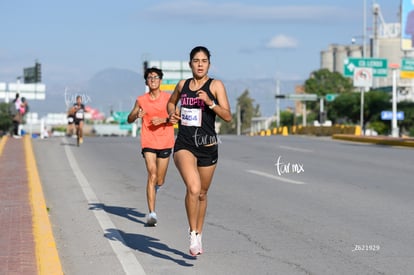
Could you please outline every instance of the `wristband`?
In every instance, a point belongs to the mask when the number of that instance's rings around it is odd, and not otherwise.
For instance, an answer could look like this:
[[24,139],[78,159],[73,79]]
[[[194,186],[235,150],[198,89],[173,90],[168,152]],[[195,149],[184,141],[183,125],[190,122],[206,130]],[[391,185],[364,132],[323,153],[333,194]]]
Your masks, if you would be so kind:
[[213,100],[213,104],[209,106],[207,106],[211,109],[212,109],[217,106]]

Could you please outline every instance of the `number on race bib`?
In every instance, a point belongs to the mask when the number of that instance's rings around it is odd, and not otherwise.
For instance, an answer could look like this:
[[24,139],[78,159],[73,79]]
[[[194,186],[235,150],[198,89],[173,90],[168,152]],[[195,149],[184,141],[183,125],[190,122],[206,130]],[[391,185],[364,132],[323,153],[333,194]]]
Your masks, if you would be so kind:
[[201,127],[201,116],[202,112],[201,109],[197,108],[190,109],[186,108],[183,107],[181,110],[181,124],[185,126],[192,126]]
[[84,117],[84,113],[82,112],[76,112],[75,117],[78,119],[83,119]]

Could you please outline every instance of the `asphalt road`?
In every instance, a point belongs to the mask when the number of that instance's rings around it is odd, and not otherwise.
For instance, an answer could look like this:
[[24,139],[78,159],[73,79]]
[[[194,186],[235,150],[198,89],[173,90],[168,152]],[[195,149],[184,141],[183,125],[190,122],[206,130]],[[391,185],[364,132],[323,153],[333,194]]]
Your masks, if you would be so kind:
[[73,138],[55,138],[32,141],[58,250],[65,274],[300,274],[412,274],[414,267],[414,184],[413,175],[414,153],[413,149],[351,143],[323,138],[291,136],[248,137],[222,136],[220,140],[218,166],[209,195],[209,204],[203,236],[204,254],[195,259],[188,254],[188,228],[184,205],[185,188],[172,160],[168,171],[166,185],[158,192],[157,203],[158,227],[145,227],[147,209],[145,195],[146,169],[139,150],[139,138],[119,137],[85,138],[84,144],[78,149]]

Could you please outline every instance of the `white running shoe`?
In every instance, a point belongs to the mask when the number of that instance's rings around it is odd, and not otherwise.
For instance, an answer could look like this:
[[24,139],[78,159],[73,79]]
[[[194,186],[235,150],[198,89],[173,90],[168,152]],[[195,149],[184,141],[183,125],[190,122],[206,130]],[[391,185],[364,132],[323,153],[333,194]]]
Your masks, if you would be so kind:
[[199,245],[199,254],[202,254],[203,253],[202,242],[202,234],[200,233],[198,233],[196,234]]
[[190,234],[190,246],[189,251],[192,256],[196,256],[200,254],[201,254],[200,249],[200,247],[199,240],[195,231],[191,231]]
[[150,226],[156,226],[157,224],[157,217],[155,212],[152,212],[148,214],[147,219],[147,225]]

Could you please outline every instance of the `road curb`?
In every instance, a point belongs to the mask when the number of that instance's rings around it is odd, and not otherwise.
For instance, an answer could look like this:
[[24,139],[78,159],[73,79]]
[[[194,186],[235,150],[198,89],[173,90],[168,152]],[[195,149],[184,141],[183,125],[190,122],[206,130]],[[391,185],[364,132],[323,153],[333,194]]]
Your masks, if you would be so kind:
[[0,157],[2,153],[5,145],[8,138],[7,136],[3,136],[0,140]]
[[360,136],[356,135],[338,134],[334,134],[333,136],[332,134],[332,139],[336,139],[350,141],[358,142],[371,143],[380,145],[397,146],[410,147],[414,148],[414,139],[410,138],[396,138],[384,136]]
[[33,231],[35,243],[35,249],[38,274],[43,275],[48,275],[50,274],[59,275],[63,273],[55,242],[51,225],[48,214],[41,183],[37,168],[33,150],[31,138],[28,136],[24,136],[24,145],[26,161],[26,165],[29,187],[29,197],[32,210],[32,217]]

